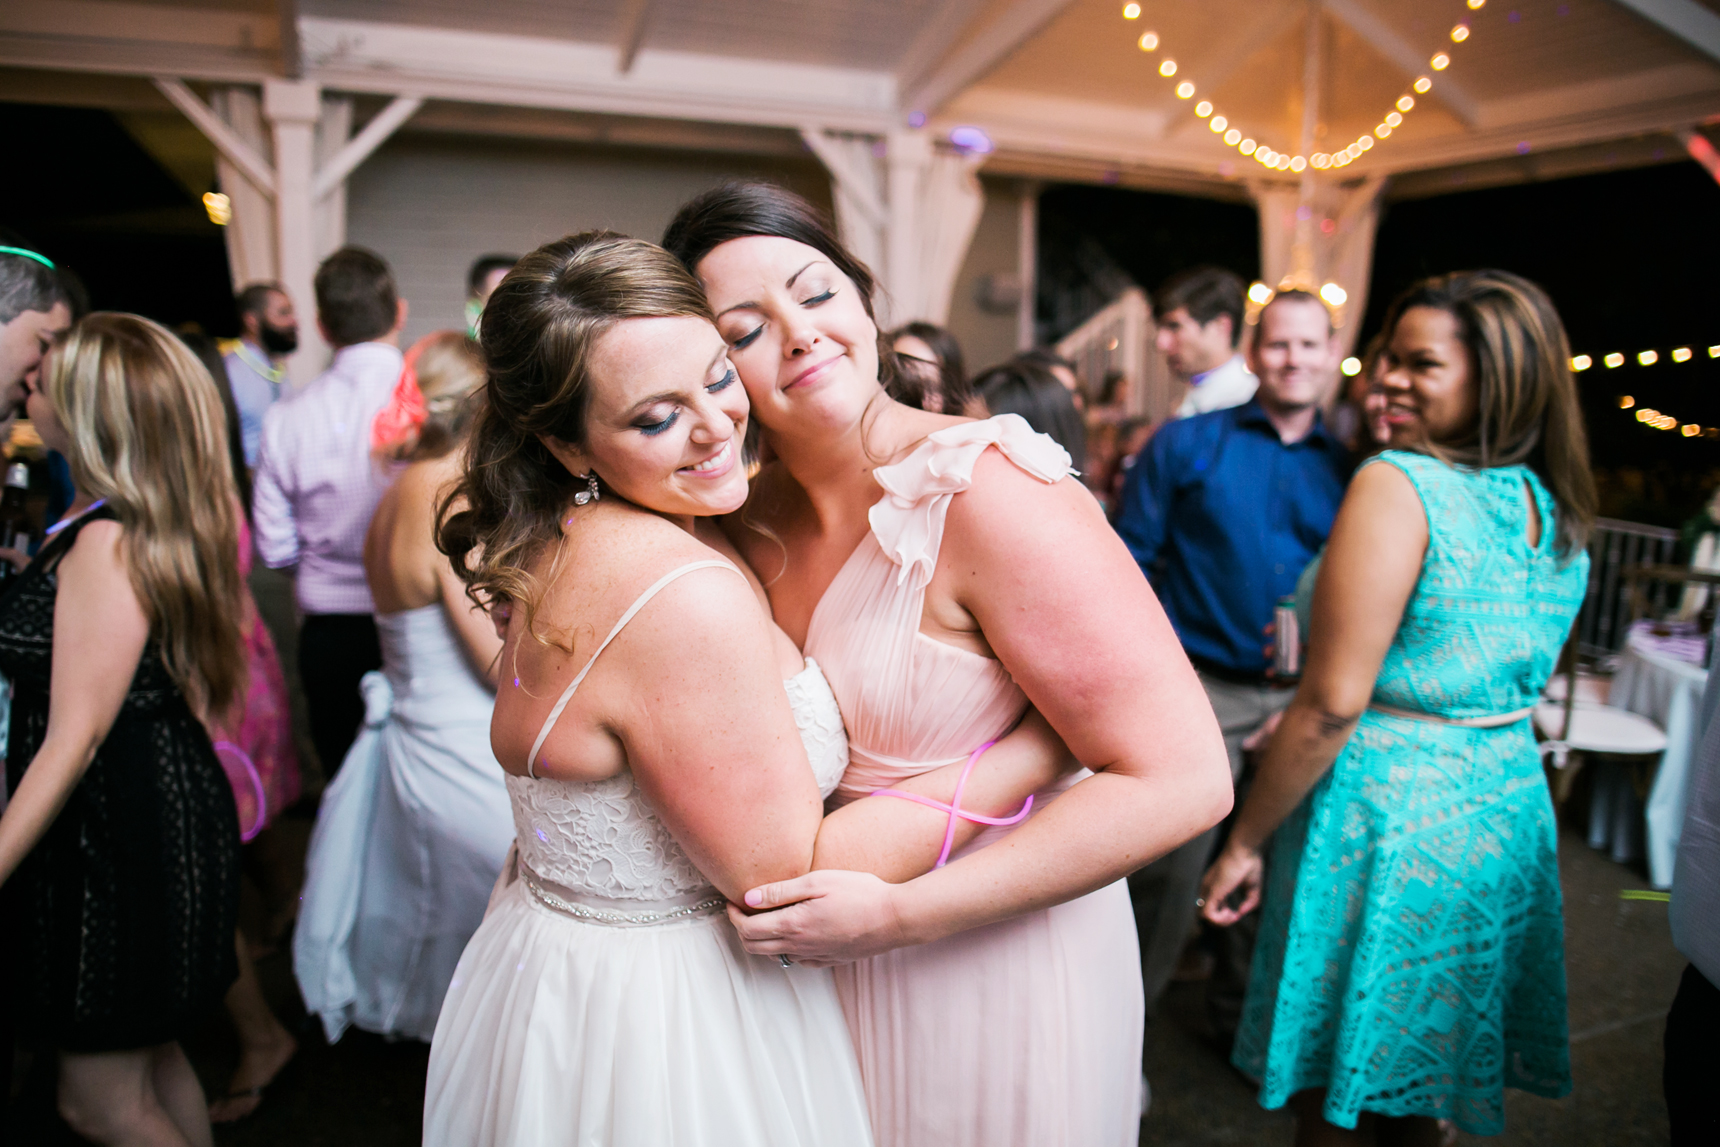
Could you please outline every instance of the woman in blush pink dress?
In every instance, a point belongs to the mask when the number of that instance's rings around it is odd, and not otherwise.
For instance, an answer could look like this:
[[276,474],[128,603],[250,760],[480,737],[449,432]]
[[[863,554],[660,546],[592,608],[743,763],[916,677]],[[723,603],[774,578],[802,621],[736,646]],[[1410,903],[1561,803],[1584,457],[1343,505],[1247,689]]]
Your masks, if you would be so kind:
[[1147,583],[1072,472],[1064,450],[1013,416],[974,421],[912,410],[885,395],[870,276],[803,201],[773,186],[729,185],[694,199],[675,217],[664,244],[700,277],[775,461],[762,471],[730,535],[766,583],[777,623],[823,666],[842,709],[852,760],[836,799],[849,801],[964,757],[1008,728],[1032,703],[1092,772],[1045,791],[1021,827],[981,834],[946,867],[898,885],[856,872],[821,871],[747,893],[748,905],[782,910],[732,918],[751,951],[838,966],[837,987],[854,1040],[880,1147],[1121,1147],[1138,1139],[1142,1003],[1136,936],[1122,876],[1211,826],[1229,807],[1230,782],[1217,726],[1199,685]]

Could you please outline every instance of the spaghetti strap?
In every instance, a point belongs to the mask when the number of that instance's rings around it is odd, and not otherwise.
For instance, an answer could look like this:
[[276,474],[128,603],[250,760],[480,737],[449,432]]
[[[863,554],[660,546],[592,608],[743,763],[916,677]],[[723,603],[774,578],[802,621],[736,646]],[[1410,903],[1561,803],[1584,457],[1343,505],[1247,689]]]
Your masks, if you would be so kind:
[[532,747],[527,760],[527,775],[535,780],[535,764],[542,746],[579,686],[591,670],[600,655],[628,623],[655,595],[672,582],[687,573],[704,568],[725,568],[740,575],[740,571],[727,560],[711,559],[686,564],[665,574],[642,593],[624,613],[585,665],[565,689],[548,715]]

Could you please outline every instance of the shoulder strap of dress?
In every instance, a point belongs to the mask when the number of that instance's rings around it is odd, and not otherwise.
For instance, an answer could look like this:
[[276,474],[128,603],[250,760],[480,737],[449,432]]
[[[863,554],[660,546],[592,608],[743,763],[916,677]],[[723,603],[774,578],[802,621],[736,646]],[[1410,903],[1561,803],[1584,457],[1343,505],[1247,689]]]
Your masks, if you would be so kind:
[[1075,472],[1069,454],[1054,439],[1035,431],[1019,414],[1005,414],[982,420],[961,423],[933,433],[901,462],[875,469],[873,475],[885,494],[868,512],[873,534],[886,555],[899,567],[898,585],[913,577],[928,582],[935,567],[950,497],[971,487],[974,468],[985,450],[995,445],[1013,465],[1040,481],[1052,484]]
[[642,608],[664,588],[683,575],[704,568],[725,568],[739,575],[740,571],[726,560],[712,559],[686,564],[666,573],[643,592],[623,614],[586,664],[568,685],[552,708],[531,748],[527,761],[527,774],[535,779],[535,763],[541,749],[549,734],[571,700],[576,690],[589,673],[600,655]]

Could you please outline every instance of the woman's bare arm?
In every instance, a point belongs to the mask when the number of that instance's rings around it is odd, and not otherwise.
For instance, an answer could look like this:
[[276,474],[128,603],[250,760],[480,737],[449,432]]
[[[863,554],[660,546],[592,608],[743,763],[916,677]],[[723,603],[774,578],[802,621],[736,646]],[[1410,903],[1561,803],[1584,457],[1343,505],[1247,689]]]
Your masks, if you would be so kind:
[[854,874],[820,873],[748,894],[754,908],[802,901],[737,924],[754,953],[786,952],[816,963],[840,961],[945,936],[1072,899],[1120,878],[1212,826],[1230,809],[1231,782],[1222,739],[1203,690],[1143,575],[1085,490],[1072,480],[1046,487],[991,451],[977,463],[973,487],[951,503],[940,562],[954,597],[976,620],[983,637],[1074,755],[1096,771],[998,844],[894,888]]
[[[869,872],[890,883],[900,883],[930,871],[941,851],[949,821],[949,814],[899,798],[871,797],[851,802],[827,816],[820,827],[812,868]],[[1013,815],[1031,795],[1050,786],[1078,766],[1061,739],[1037,711],[1030,709],[1021,723],[981,757],[963,789],[961,808],[994,817]],[[893,783],[891,787],[950,804],[966,760]],[[972,841],[986,826],[958,818],[952,852]]]
[[84,526],[72,547],[59,563],[48,724],[42,743],[0,819],[0,883],[4,883],[44,835],[87,770],[121,708],[149,635],[149,623],[133,588],[120,551],[121,526],[105,519]]
[[489,613],[470,599],[464,585],[455,574],[447,558],[433,551],[432,560],[436,562],[441,602],[473,667],[493,689],[498,688],[500,658],[504,643]]
[[1378,673],[1420,574],[1429,536],[1426,513],[1410,480],[1393,465],[1375,463],[1357,474],[1338,513],[1316,584],[1307,666],[1302,681],[1274,736],[1225,848],[1203,879],[1204,916],[1216,924],[1228,926],[1259,904],[1263,874],[1262,850],[1268,838],[1333,765],[1371,699]]

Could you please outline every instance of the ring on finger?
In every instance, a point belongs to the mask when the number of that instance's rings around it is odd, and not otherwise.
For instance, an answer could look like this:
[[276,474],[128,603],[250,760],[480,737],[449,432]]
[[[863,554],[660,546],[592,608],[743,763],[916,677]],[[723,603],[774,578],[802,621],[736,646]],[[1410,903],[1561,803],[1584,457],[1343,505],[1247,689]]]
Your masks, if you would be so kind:
[[1195,906],[1198,908],[1205,908],[1207,901],[1203,896],[1195,900]]

